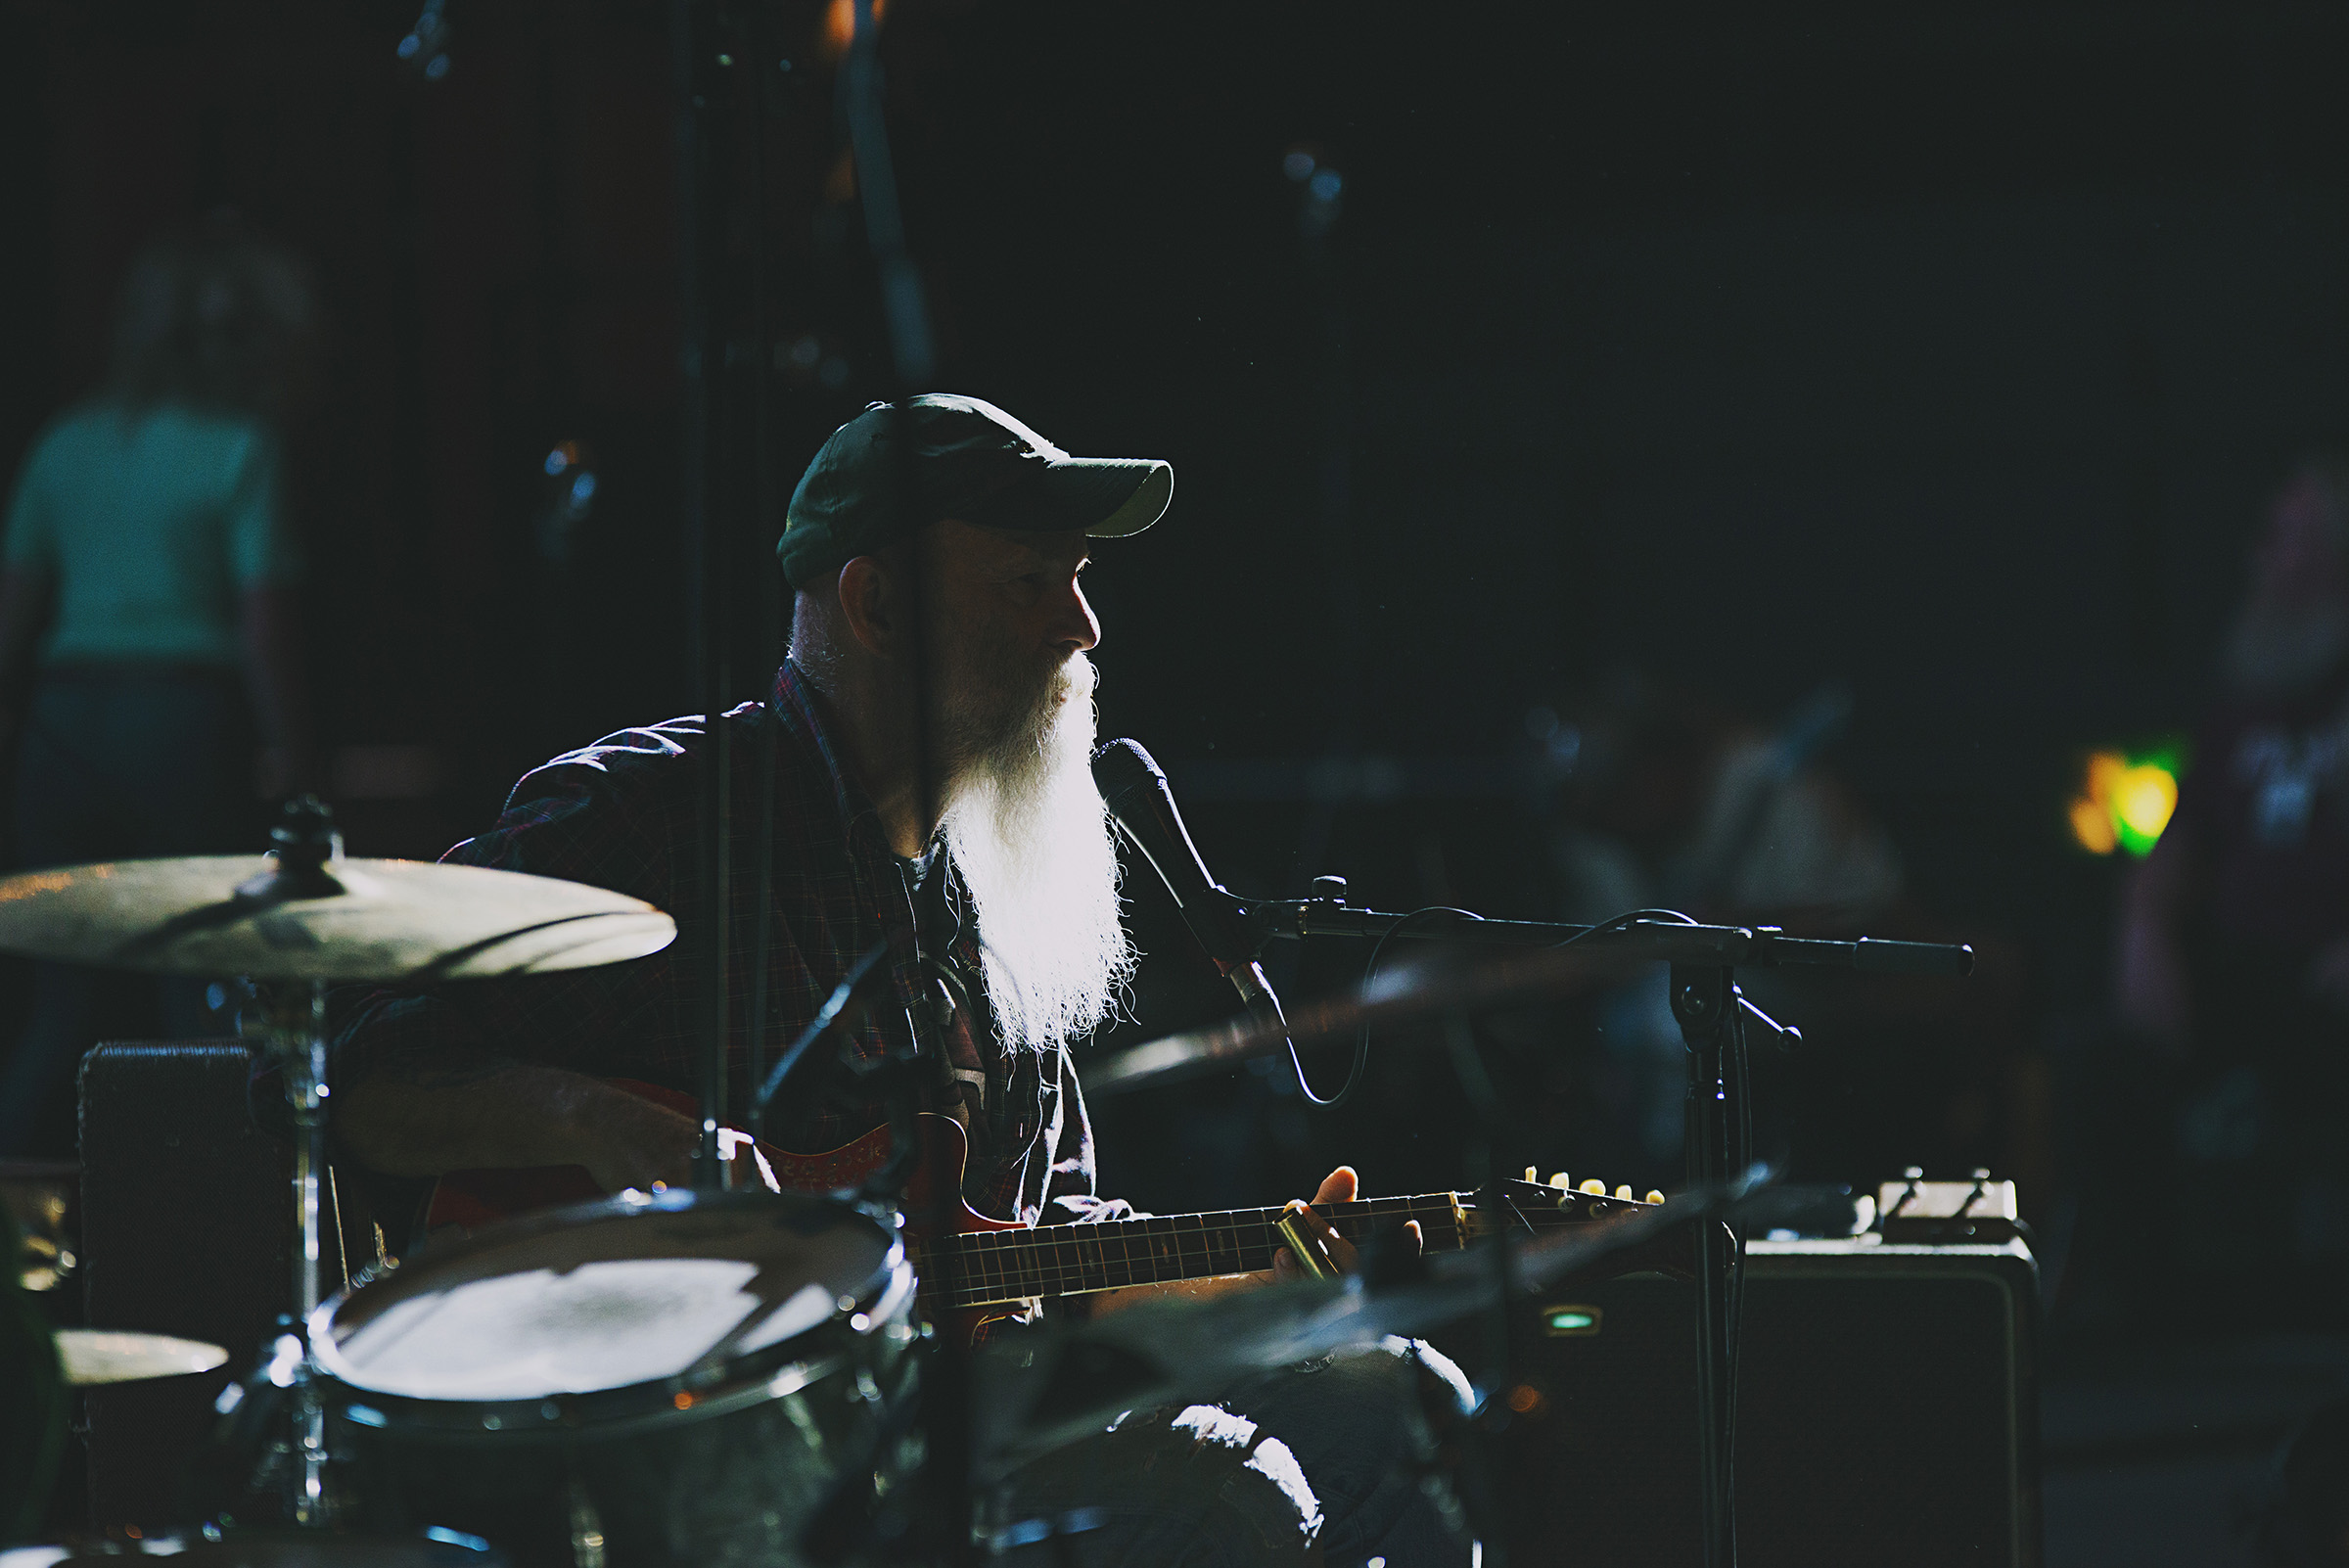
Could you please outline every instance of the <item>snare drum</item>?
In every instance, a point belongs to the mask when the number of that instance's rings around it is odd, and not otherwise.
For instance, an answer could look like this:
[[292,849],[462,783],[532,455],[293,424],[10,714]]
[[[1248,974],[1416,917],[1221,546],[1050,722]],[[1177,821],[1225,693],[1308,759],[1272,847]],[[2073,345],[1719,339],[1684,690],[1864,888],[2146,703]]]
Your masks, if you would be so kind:
[[891,1419],[914,1381],[913,1274],[894,1228],[865,1212],[835,1201],[787,1193],[625,1194],[491,1226],[321,1306],[311,1335],[364,1518],[380,1528],[426,1522],[478,1532],[525,1566],[797,1564],[800,1531],[844,1473],[898,1467],[905,1421]]

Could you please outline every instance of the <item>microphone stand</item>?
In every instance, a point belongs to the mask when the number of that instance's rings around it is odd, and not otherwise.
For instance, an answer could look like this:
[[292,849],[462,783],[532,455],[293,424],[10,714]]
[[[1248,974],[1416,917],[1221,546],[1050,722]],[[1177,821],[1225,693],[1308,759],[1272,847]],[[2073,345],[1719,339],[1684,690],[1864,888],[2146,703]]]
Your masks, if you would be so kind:
[[[1218,916],[1262,942],[1333,938],[1443,941],[1523,948],[1584,945],[1669,963],[1671,1004],[1687,1049],[1686,1165],[1689,1187],[1699,1191],[1742,1172],[1752,1163],[1745,1027],[1756,1022],[1790,1040],[1798,1038],[1744,997],[1735,982],[1735,967],[1794,965],[1845,968],[1864,973],[1964,976],[1973,966],[1971,946],[1888,941],[1791,938],[1776,928],[1704,925],[1667,912],[1644,912],[1597,926],[1461,918],[1441,925],[1345,904],[1338,897],[1266,901],[1243,899],[1217,886]],[[1733,1458],[1738,1322],[1744,1239],[1732,1222],[1697,1226],[1691,1240],[1698,1298],[1696,1348],[1700,1528],[1705,1568],[1733,1568],[1735,1553]]]

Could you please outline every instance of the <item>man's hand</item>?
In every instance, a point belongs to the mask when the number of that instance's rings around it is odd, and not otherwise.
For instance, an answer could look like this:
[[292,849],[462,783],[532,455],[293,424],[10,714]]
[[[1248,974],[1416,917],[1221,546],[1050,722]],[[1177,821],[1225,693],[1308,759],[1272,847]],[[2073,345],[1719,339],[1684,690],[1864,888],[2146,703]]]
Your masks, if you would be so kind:
[[[1171,1283],[1133,1286],[1087,1296],[1089,1314],[1096,1318],[1143,1302],[1179,1297],[1198,1301],[1306,1276],[1294,1258],[1284,1250],[1276,1251],[1271,1270]],[[1298,1215],[1310,1240],[1333,1269],[1351,1274],[1359,1266],[1358,1250],[1308,1205],[1293,1201],[1289,1211]],[[1357,1173],[1350,1167],[1340,1167],[1322,1181],[1312,1201],[1315,1206],[1355,1202],[1359,1187]],[[1421,1226],[1414,1221],[1405,1224],[1409,1246],[1415,1253],[1424,1246]]]
[[[620,1098],[595,1101],[573,1129],[580,1163],[607,1193],[631,1188],[650,1191],[659,1185],[686,1186],[694,1180],[693,1161],[699,1149],[700,1124],[693,1119],[622,1090],[613,1090]],[[721,1157],[729,1164],[733,1189],[780,1191],[778,1178],[749,1133],[721,1126],[718,1132]]]
[[[1359,1250],[1314,1211],[1314,1206],[1353,1203],[1359,1193],[1359,1177],[1353,1167],[1339,1166],[1320,1184],[1310,1206],[1293,1199],[1287,1210],[1298,1217],[1310,1242],[1317,1248],[1324,1263],[1339,1272],[1350,1274],[1359,1270]],[[1305,1271],[1296,1259],[1285,1250],[1275,1254],[1273,1275],[1283,1281],[1304,1277]],[[1411,1221],[1404,1226],[1412,1253],[1425,1246],[1419,1222]]]
[[685,1186],[692,1182],[694,1158],[700,1144],[700,1128],[694,1119],[619,1089],[599,1084],[601,1094],[582,1094],[566,1122],[575,1163],[584,1166],[599,1187],[608,1193],[629,1188],[651,1190],[658,1184]]

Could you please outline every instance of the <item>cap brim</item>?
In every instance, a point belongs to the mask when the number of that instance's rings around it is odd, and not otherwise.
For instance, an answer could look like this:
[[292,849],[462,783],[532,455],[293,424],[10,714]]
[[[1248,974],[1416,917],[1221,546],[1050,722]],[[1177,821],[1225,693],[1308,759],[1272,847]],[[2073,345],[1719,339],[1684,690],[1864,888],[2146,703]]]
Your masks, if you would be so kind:
[[1174,481],[1171,464],[1153,459],[1063,458],[1051,462],[1038,473],[967,512],[964,520],[983,527],[1036,531],[1081,531],[1094,537],[1118,537],[1139,532],[1160,520],[1171,504]]

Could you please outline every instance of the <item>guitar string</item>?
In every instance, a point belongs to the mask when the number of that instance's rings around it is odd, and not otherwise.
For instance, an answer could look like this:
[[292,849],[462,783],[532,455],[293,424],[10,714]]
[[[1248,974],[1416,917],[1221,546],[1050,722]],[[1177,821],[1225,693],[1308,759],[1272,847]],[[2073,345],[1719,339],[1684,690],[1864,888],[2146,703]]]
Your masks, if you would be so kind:
[[[958,1291],[956,1301],[974,1303],[1086,1290],[1202,1277],[1202,1273],[1252,1271],[1248,1267],[1276,1253],[1280,1245],[1274,1222],[1283,1210],[1265,1209],[1108,1222],[1098,1226],[1073,1224],[965,1234],[953,1241],[975,1264],[979,1289]],[[1328,1216],[1342,1231],[1400,1214],[1437,1231],[1428,1244],[1458,1246],[1451,1199],[1447,1195],[1367,1200],[1339,1207]],[[1152,1225],[1170,1247],[1146,1249],[1142,1262],[1151,1269],[1146,1277],[1137,1267],[1131,1242],[1152,1240]],[[1118,1242],[1121,1257],[1110,1259],[1106,1247]],[[1171,1260],[1176,1270],[1169,1276],[1162,1267]],[[1195,1267],[1190,1239],[1197,1242]]]
[[[1062,1225],[966,1235],[956,1239],[983,1276],[990,1274],[1002,1294],[1063,1293],[1071,1284],[1090,1288],[1161,1280],[1170,1253],[1179,1279],[1244,1268],[1277,1248],[1271,1222],[1281,1210],[1255,1210],[1113,1222],[1103,1226]],[[1345,1224],[1400,1214],[1437,1223],[1439,1246],[1447,1239],[1443,1222],[1452,1218],[1449,1197],[1374,1199],[1345,1207],[1332,1218]],[[1151,1276],[1143,1278],[1134,1266],[1131,1243],[1137,1234],[1148,1243],[1153,1228],[1171,1246],[1149,1248],[1145,1254]],[[1120,1258],[1108,1257],[1106,1242],[1119,1242]]]
[[[1096,1247],[1111,1239],[1128,1245],[1138,1233],[1146,1242],[1155,1232],[1174,1242],[1177,1262],[1188,1262],[1187,1235],[1198,1238],[1202,1260],[1214,1257],[1219,1236],[1242,1236],[1253,1242],[1269,1235],[1281,1210],[1263,1209],[1112,1222],[1097,1225],[1070,1224],[969,1233],[954,1239],[962,1255],[981,1265],[992,1264],[1000,1268],[1005,1255],[1034,1256],[1036,1248]],[[1343,1206],[1327,1216],[1342,1226],[1401,1214],[1408,1218],[1451,1217],[1450,1199],[1413,1197],[1371,1200]],[[1131,1262],[1130,1245],[1127,1246],[1119,1263]]]

